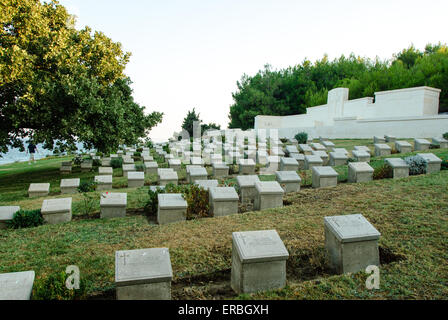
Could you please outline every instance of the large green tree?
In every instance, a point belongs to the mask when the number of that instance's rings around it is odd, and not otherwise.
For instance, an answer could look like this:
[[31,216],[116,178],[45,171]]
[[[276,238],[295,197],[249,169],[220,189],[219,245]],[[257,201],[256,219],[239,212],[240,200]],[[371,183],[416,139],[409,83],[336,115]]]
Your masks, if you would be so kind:
[[95,147],[102,151],[109,151],[116,148],[119,143],[135,143],[139,137],[145,136],[151,128],[162,120],[162,113],[155,112],[145,115],[144,109],[133,101],[130,80],[122,73],[131,55],[122,51],[120,43],[116,43],[100,32],[94,32],[88,27],[78,31],[74,27],[74,18],[56,1],[42,3],[38,0],[0,0],[0,22],[2,26],[0,33],[0,151],[6,152],[8,146],[23,147],[23,138],[32,136],[36,142],[42,142],[52,148],[55,140],[63,141],[65,145],[71,146],[77,141],[83,142],[89,147]]
[[237,90],[232,94],[234,101],[230,108],[229,119],[229,127],[246,129],[253,128],[256,115],[277,115],[281,116],[305,113],[307,107],[326,104],[328,91],[337,87],[346,87],[350,89],[350,99],[372,96],[378,91],[397,89],[424,85],[442,89],[440,100],[440,112],[448,111],[448,53],[447,46],[439,43],[435,45],[427,45],[424,52],[420,51],[412,46],[393,56],[392,60],[367,59],[358,57],[353,54],[348,57],[343,56],[330,62],[327,56],[313,63],[307,60],[296,66],[280,70],[274,70],[268,65],[253,76],[243,75],[241,80],[237,82]]

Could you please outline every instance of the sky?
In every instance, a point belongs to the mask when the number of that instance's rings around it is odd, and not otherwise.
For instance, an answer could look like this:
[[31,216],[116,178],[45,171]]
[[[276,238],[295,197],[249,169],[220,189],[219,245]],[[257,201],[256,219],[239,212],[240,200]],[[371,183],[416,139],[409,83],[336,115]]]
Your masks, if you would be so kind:
[[427,43],[448,43],[446,22],[448,0],[373,0],[311,0],[307,1],[295,0],[135,0],[59,0],[71,13],[77,16],[77,30],[87,26],[104,33],[114,41],[122,44],[124,50],[132,55],[124,73],[133,80],[134,100],[146,108],[146,112],[159,111],[164,113],[164,121],[151,131],[150,136],[155,142],[166,141],[176,131],[180,131],[182,122],[188,111],[195,107],[204,123],[214,122],[220,124],[222,129],[227,128],[229,109],[233,102],[232,94],[237,88],[236,84],[243,74],[255,75],[266,63],[277,69],[299,64],[306,58],[312,61],[322,58],[325,53],[332,59],[352,53],[363,57],[389,59],[396,53],[412,45],[422,50]]

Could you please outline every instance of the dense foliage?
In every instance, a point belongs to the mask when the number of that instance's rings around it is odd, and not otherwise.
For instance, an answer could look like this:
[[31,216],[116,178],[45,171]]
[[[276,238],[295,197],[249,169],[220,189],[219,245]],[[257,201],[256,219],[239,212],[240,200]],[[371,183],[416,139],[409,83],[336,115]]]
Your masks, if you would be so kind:
[[308,139],[308,134],[305,132],[300,132],[295,135],[295,138],[298,142],[298,144],[306,144]]
[[9,228],[18,229],[23,228],[36,227],[42,225],[44,222],[40,209],[36,209],[38,210],[20,210],[16,212],[13,216],[13,220],[7,221],[7,224]]
[[80,281],[80,289],[68,289],[66,285],[66,281],[68,276],[63,270],[63,272],[52,274],[49,277],[42,280],[36,281],[33,291],[33,300],[78,300],[85,299],[86,295],[86,287],[83,281]]
[[219,125],[215,123],[204,124],[200,118],[200,114],[196,112],[194,107],[190,112],[189,110],[183,121],[182,128],[184,130],[188,133],[190,137],[193,137],[194,122],[197,121],[200,123],[201,129],[201,134],[209,130],[220,130],[220,125]]
[[427,169],[427,164],[426,160],[422,157],[418,155],[414,156],[412,156],[404,158],[404,160],[409,166],[409,175],[414,175],[425,174]]
[[268,64],[254,76],[243,75],[241,80],[237,82],[237,91],[232,94],[235,103],[230,107],[229,127],[246,129],[253,128],[255,115],[277,115],[281,116],[305,113],[307,107],[326,104],[328,91],[337,87],[347,87],[350,91],[350,99],[354,99],[368,96],[373,97],[375,92],[403,88],[421,86],[429,86],[442,89],[440,100],[440,112],[448,111],[448,49],[447,45],[437,45],[427,45],[423,52],[416,49],[412,46],[395,55],[392,59],[383,61],[357,57],[353,54],[348,57],[343,56],[332,61],[326,56],[314,63],[308,60],[304,61],[299,65],[279,70],[273,70]]
[[7,152],[8,146],[23,148],[23,138],[32,137],[35,143],[45,143],[46,148],[53,148],[56,140],[63,142],[58,148],[62,151],[73,148],[76,141],[84,142],[85,148],[96,148],[101,151],[108,152],[118,147],[119,143],[132,144],[137,142],[138,138],[145,136],[151,128],[161,121],[163,113],[155,112],[145,116],[144,108],[133,101],[131,81],[122,74],[131,54],[122,51],[120,43],[116,43],[100,32],[93,32],[89,27],[79,30],[74,29],[75,20],[58,1],[42,2],[38,0],[2,0],[0,20],[2,27],[0,31],[0,152]]

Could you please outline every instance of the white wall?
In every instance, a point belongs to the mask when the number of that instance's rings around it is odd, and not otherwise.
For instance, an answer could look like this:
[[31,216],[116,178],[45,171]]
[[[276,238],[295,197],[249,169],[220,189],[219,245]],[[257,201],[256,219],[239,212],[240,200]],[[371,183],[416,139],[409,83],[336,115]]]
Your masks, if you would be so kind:
[[399,137],[426,137],[439,136],[444,132],[448,132],[448,116],[438,115],[440,89],[425,87],[394,90],[375,93],[375,103],[371,97],[353,100],[348,100],[348,88],[337,88],[330,91],[328,97],[328,101],[326,105],[307,108],[307,114],[288,116],[256,116],[255,121],[255,129],[279,129],[279,137],[292,138],[297,132],[304,131],[313,137],[324,136],[330,138],[369,138],[375,135],[383,136],[385,133]]

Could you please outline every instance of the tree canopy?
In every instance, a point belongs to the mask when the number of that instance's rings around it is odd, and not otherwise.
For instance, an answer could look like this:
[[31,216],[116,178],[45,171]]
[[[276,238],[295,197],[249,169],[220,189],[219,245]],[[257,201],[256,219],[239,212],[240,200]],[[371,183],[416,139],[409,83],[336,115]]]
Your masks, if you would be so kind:
[[201,119],[200,118],[200,114],[196,112],[195,108],[193,108],[193,109],[189,111],[183,121],[182,128],[183,130],[187,131],[190,137],[193,137],[193,130],[194,122],[197,121],[200,123],[201,127],[201,132],[204,133],[205,131],[212,130],[217,129],[215,130],[220,130],[220,125],[213,123],[203,124]]
[[254,76],[243,75],[241,80],[237,82],[237,90],[232,95],[234,102],[230,109],[229,117],[230,121],[229,127],[246,129],[253,128],[255,115],[277,115],[281,116],[305,113],[307,107],[326,104],[328,91],[337,87],[346,87],[350,89],[350,100],[374,95],[375,92],[380,91],[420,86],[429,86],[442,89],[440,100],[440,112],[448,111],[448,47],[439,43],[435,45],[428,44],[424,51],[420,51],[412,46],[395,55],[389,60],[370,59],[358,57],[353,54],[348,57],[343,56],[330,62],[327,56],[313,63],[307,59],[298,65],[279,70],[272,70],[271,66],[267,65]]
[[74,29],[75,18],[69,14],[65,8],[56,1],[42,3],[38,0],[0,0],[0,20],[2,27],[0,31],[0,152],[6,152],[9,146],[23,148],[23,138],[32,137],[35,142],[45,143],[47,147],[52,148],[56,140],[63,141],[65,147],[72,146],[78,141],[82,142],[89,148],[93,147],[105,152],[116,149],[119,143],[133,144],[137,142],[138,138],[147,135],[150,129],[161,121],[163,114],[155,111],[145,116],[143,107],[134,102],[130,86],[131,82],[123,73],[131,54],[122,51],[121,44],[114,42],[100,31],[93,32],[88,26],[81,30]]

